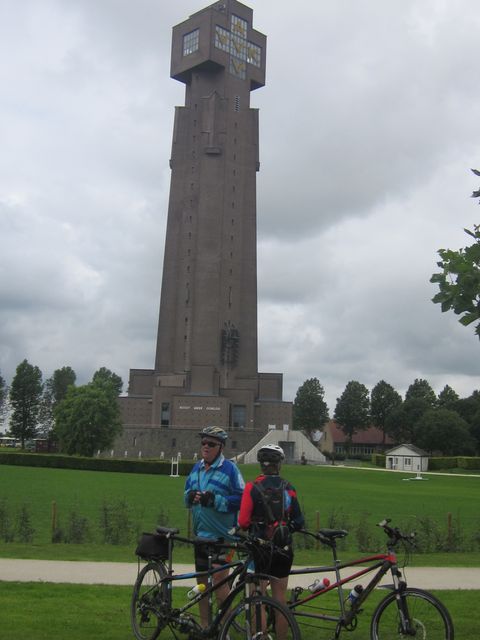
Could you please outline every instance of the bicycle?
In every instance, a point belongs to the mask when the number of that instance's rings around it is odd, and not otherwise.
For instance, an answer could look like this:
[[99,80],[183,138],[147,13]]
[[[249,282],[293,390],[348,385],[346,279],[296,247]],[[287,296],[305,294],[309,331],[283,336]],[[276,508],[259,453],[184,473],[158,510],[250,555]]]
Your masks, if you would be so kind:
[[[454,627],[448,610],[434,595],[422,589],[408,587],[399,567],[395,547],[402,542],[408,554],[408,548],[414,541],[414,534],[405,535],[397,528],[389,527],[390,519],[377,523],[388,536],[386,553],[372,555],[344,562],[338,560],[336,541],[346,536],[349,532],[339,529],[321,529],[317,532],[301,531],[305,535],[311,536],[332,549],[333,565],[292,570],[290,575],[296,575],[333,572],[335,577],[333,584],[327,579],[318,582],[318,591],[313,584],[305,596],[303,586],[292,589],[288,605],[299,623],[303,638],[308,637],[308,628],[315,629],[314,639],[319,639],[318,630],[328,628],[333,634],[332,639],[338,639],[343,631],[355,631],[362,607],[384,576],[390,573],[394,584],[382,586],[391,591],[376,607],[370,620],[370,640],[391,640],[395,638],[415,638],[422,640],[454,640]],[[315,600],[337,590],[338,604],[334,602],[333,609],[320,608],[320,602]],[[346,598],[342,586],[375,571],[366,585],[357,584]],[[344,577],[340,574],[343,569],[368,565]]]
[[[190,539],[179,536],[179,530],[175,528],[158,527],[155,534],[144,533],[136,550],[139,560],[139,569],[133,592],[131,604],[131,619],[133,631],[137,640],[153,640],[167,637],[169,631],[175,639],[180,634],[187,634],[190,640],[206,640],[213,637],[222,640],[274,640],[300,640],[300,633],[296,620],[288,608],[269,597],[259,592],[259,581],[271,577],[252,572],[249,567],[254,552],[263,541],[251,538],[236,542],[213,541],[205,538]],[[208,556],[208,570],[175,574],[173,568],[173,551],[175,542],[204,545]],[[173,583],[204,576],[207,580],[206,590],[196,594],[179,607],[173,605]],[[203,629],[190,609],[204,598],[208,599],[208,625]],[[234,549],[245,554],[247,558],[218,566],[213,566],[225,549]],[[229,595],[214,613],[213,593],[227,582],[230,587]],[[215,573],[230,569],[229,576],[214,583],[213,578]],[[140,569],[140,559],[146,560],[147,564]]]

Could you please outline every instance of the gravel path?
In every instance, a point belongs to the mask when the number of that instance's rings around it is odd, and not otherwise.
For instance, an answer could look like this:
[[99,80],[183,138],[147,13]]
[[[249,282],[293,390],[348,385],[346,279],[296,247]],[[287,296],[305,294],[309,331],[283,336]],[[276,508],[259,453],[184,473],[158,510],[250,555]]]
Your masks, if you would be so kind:
[[[0,559],[0,581],[42,582],[88,584],[133,585],[137,575],[137,563],[88,562],[4,559]],[[405,572],[409,586],[413,586],[429,589],[480,589],[480,568],[408,568]],[[301,585],[306,586],[315,580],[316,575],[290,577],[289,586]],[[193,566],[180,564],[176,566],[176,573],[193,572]],[[194,580],[190,579],[177,583],[182,586],[190,586],[194,584]],[[329,574],[320,574],[324,577]]]

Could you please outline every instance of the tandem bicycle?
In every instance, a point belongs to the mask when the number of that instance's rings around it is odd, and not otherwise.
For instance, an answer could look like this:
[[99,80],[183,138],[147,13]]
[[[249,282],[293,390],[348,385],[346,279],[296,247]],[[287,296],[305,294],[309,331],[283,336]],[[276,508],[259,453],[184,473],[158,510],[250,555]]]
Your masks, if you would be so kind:
[[[383,587],[391,591],[377,605],[371,617],[369,635],[353,635],[374,640],[387,640],[413,638],[420,640],[454,640],[454,627],[448,610],[434,595],[422,589],[408,587],[398,563],[395,547],[401,542],[407,553],[414,540],[415,534],[404,534],[397,528],[390,527],[390,520],[386,519],[376,525],[383,529],[387,536],[387,553],[381,553],[343,562],[338,559],[336,541],[346,536],[348,532],[341,529],[321,529],[317,532],[301,531],[304,535],[311,536],[331,549],[333,557],[333,565],[291,570],[290,575],[334,573],[334,580],[331,584],[327,578],[317,580],[307,588],[298,587],[292,588],[288,605],[296,618],[299,625],[303,640],[311,638],[317,640],[325,638],[337,640],[342,632],[355,631],[365,602],[386,575],[390,574],[393,583]],[[358,580],[369,576],[369,582],[361,584]],[[356,569],[346,575],[345,569]],[[326,635],[321,635],[323,629],[330,632]],[[330,598],[324,598],[330,592]]]

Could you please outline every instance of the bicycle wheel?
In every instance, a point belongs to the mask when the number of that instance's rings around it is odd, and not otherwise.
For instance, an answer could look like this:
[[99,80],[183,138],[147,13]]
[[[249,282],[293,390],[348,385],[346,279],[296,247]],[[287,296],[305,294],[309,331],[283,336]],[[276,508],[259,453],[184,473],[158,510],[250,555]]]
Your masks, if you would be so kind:
[[[454,632],[452,620],[447,610],[441,602],[429,592],[413,588],[407,588],[398,603],[395,593],[391,593],[379,603],[373,614],[371,624],[371,640],[391,640],[398,638],[414,637],[418,640],[454,640]],[[400,606],[408,619],[409,628],[402,629]]]
[[150,562],[140,572],[135,583],[131,603],[131,621],[134,634],[137,640],[151,640],[158,637],[161,630],[167,623],[170,610],[167,585],[160,582],[167,574],[165,566],[160,562]]
[[222,627],[219,640],[274,640],[278,638],[282,640],[300,640],[300,632],[296,621],[288,609],[277,601],[267,596],[260,595],[246,599],[231,611]]

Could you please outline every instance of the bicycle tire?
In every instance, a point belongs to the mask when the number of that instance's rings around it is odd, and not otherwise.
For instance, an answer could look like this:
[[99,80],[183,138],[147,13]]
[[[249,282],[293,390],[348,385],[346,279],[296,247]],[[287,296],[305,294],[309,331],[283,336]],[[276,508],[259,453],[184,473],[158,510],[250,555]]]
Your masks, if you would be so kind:
[[[267,596],[258,595],[243,600],[236,608],[231,611],[221,629],[219,640],[275,640],[278,636],[284,640],[300,640],[301,636],[297,622],[287,607]],[[275,628],[280,623],[282,629],[278,635]]]
[[371,625],[371,640],[393,640],[393,638],[401,638],[414,637],[418,640],[454,640],[454,627],[449,613],[445,606],[432,594],[421,589],[407,588],[402,595],[402,599],[413,627],[409,633],[403,633],[401,627],[399,607],[396,594],[392,592],[379,603],[372,616]]
[[131,623],[136,640],[153,640],[158,637],[161,630],[166,626],[170,610],[167,585],[158,583],[168,574],[163,562],[149,562],[140,572],[135,583],[131,603]]

